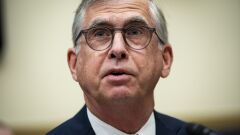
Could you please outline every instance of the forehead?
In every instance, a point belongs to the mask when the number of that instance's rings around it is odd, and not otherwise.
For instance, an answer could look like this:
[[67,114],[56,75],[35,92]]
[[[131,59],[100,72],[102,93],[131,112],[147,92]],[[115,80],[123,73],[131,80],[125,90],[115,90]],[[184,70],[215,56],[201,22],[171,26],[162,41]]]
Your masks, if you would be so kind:
[[117,27],[119,26],[120,27],[124,25],[127,21],[132,20],[134,19],[132,18],[137,18],[145,21],[146,24],[150,26],[154,24],[153,20],[150,13],[149,6],[149,0],[97,0],[89,6],[86,10],[84,18],[83,27],[87,28],[88,27],[92,25],[93,23],[100,22],[103,20],[108,23]]

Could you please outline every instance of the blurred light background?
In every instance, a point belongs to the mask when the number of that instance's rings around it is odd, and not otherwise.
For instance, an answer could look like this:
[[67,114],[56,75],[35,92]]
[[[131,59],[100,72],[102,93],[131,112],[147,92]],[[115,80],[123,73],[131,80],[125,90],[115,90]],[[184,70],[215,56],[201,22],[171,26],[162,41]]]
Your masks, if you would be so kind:
[[[168,78],[160,80],[155,90],[156,110],[169,115],[191,122],[198,122],[218,130],[236,130],[240,129],[240,29],[240,0],[158,0],[159,4],[165,14],[168,24],[170,41],[174,50],[174,62],[170,76]],[[71,26],[73,21],[74,13],[80,1],[76,0],[5,0],[2,6],[4,10],[4,19],[5,41],[4,54],[0,66],[0,119],[12,127],[18,135],[35,135],[42,134],[71,117],[79,111],[84,104],[83,95],[77,83],[72,80],[67,64],[66,54],[69,47],[72,47],[71,36]]]
[[3,33],[4,33],[3,30],[3,14],[4,10],[3,9],[3,2],[4,1],[0,0],[0,65],[1,63],[3,58],[2,54],[3,56],[3,43],[4,45],[3,41],[4,43],[3,38],[4,40]]

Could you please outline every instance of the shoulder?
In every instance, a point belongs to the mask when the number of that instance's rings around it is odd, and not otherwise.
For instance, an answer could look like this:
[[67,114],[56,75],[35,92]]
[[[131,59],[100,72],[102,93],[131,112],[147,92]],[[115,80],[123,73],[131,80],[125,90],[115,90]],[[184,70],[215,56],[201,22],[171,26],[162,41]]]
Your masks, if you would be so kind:
[[58,126],[47,133],[46,135],[63,135],[68,134],[69,130],[71,130],[72,127],[71,126],[72,124],[70,123],[74,123],[73,120],[73,118],[70,119]]
[[77,113],[74,117],[68,120],[55,128],[46,134],[47,135],[91,135],[93,134],[93,130],[87,116],[86,107],[85,105],[81,110],[81,111]]
[[165,134],[174,135],[187,135],[186,129],[187,127],[187,123],[183,121],[167,115],[159,113],[155,111],[154,110],[154,114],[156,123],[156,128],[157,132],[164,132]]

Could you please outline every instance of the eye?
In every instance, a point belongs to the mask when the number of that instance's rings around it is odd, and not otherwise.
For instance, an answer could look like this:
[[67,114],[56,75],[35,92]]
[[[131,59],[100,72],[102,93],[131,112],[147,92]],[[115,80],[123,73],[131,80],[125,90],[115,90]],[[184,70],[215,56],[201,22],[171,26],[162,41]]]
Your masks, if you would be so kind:
[[144,32],[143,28],[139,27],[132,27],[128,29],[127,28],[126,35],[127,36],[136,36],[140,35],[144,33],[143,30]]
[[101,28],[97,28],[99,29],[95,29],[93,30],[91,35],[93,36],[91,37],[100,38],[108,37],[112,34],[111,33],[109,30]]
[[106,35],[106,32],[102,30],[103,31],[99,31],[95,32],[95,37],[98,36],[96,37],[101,37]]

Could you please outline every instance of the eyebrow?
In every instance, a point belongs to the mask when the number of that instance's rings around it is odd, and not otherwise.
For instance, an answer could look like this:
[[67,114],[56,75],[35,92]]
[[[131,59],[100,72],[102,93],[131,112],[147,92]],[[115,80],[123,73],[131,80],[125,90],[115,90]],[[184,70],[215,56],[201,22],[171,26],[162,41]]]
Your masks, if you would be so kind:
[[[124,27],[133,23],[138,23],[145,26],[148,26],[148,24],[143,17],[139,16],[135,16],[131,17],[132,18],[126,20],[124,23],[123,27]],[[95,20],[90,24],[89,28],[100,26],[106,26],[113,27],[113,24],[107,19],[97,19]]]
[[124,26],[129,25],[133,23],[137,23],[145,26],[148,26],[147,20],[146,22],[145,19],[143,17],[137,16],[133,16],[135,17],[132,17],[124,23]]
[[106,19],[97,19],[95,20],[90,24],[89,28],[95,27],[98,26],[112,26],[111,22],[110,24],[109,21]]

